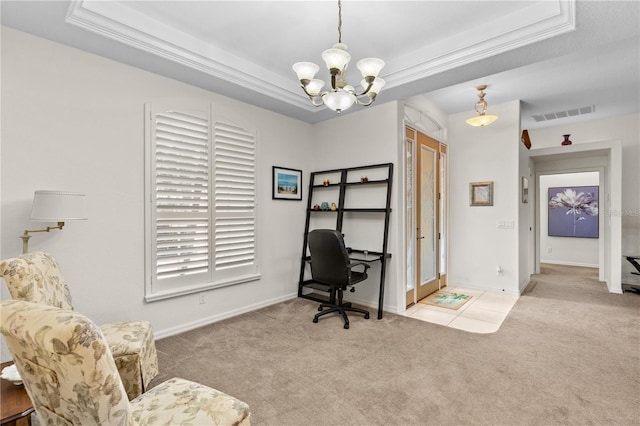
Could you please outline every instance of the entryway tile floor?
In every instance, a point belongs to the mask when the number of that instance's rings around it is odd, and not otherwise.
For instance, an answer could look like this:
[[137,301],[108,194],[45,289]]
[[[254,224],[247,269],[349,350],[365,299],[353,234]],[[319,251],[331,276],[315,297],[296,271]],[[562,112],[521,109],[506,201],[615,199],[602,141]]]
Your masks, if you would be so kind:
[[511,295],[478,290],[467,289],[459,287],[445,287],[443,290],[454,293],[462,293],[473,297],[457,310],[448,309],[421,303],[417,303],[406,310],[403,315],[416,319],[475,333],[493,333],[497,331],[517,301],[519,297]]

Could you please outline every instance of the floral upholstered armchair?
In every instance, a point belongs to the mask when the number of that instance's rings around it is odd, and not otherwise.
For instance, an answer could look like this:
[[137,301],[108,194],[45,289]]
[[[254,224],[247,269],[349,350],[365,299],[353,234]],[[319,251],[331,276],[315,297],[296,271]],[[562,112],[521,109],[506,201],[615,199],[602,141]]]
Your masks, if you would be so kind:
[[130,401],[126,398],[126,392],[106,341],[101,330],[88,318],[73,311],[25,301],[7,300],[0,305],[1,323],[0,328],[42,425],[149,425],[153,424],[180,425],[235,425],[248,426],[250,422],[249,406],[240,400],[204,385],[178,378],[171,379]]
[[[103,325],[101,329],[107,340],[124,386],[129,399],[133,399],[145,391],[149,383],[158,373],[158,365],[157,356],[151,324],[147,321],[129,321]],[[69,310],[73,309],[70,292],[56,261],[51,255],[43,252],[31,252],[0,262],[0,275],[4,278],[13,299],[38,303]]]

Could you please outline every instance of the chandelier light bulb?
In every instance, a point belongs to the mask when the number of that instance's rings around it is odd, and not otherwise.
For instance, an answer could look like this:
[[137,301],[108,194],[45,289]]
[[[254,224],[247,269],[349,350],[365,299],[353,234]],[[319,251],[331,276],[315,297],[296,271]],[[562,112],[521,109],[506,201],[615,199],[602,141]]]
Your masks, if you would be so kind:
[[292,67],[296,73],[300,81],[313,79],[315,75],[319,70],[319,68],[316,64],[308,62],[297,62]]
[[322,58],[325,62],[328,69],[331,70],[336,69],[340,71],[344,70],[348,64],[352,56],[347,52],[347,45],[342,43],[335,43],[332,48],[325,50],[322,54]]
[[376,58],[367,58],[361,60],[357,62],[356,66],[361,73],[363,78],[368,76],[377,77],[385,64],[383,60]]
[[317,79],[311,79],[307,85],[306,86],[306,90],[309,95],[316,96],[320,94],[321,90],[325,83],[324,81]]

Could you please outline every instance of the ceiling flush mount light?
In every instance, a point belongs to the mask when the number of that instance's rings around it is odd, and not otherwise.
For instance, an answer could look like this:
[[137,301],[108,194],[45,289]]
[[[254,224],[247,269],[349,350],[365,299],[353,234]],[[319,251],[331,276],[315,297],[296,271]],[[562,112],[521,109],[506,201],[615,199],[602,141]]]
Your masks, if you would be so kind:
[[23,241],[23,253],[28,253],[28,242],[31,237],[30,233],[43,232],[49,232],[54,229],[62,230],[64,226],[64,222],[70,220],[87,220],[87,212],[85,195],[73,192],[35,190],[30,220],[34,221],[47,222],[57,222],[57,226],[51,227],[49,226],[43,229],[33,230],[25,230],[22,236],[20,237]]
[[349,108],[355,103],[365,106],[371,105],[386,82],[377,76],[386,63],[382,60],[377,58],[368,58],[360,60],[356,65],[362,75],[363,79],[360,83],[363,90],[359,93],[345,81],[345,74],[351,57],[347,50],[347,45],[342,43],[342,13],[341,0],[338,0],[338,43],[334,44],[332,48],[326,50],[321,54],[331,75],[331,90],[322,92],[324,81],[313,78],[320,68],[315,64],[308,62],[299,62],[293,65],[293,69],[296,73],[304,91],[314,106],[325,105],[338,113]]
[[477,86],[479,101],[475,105],[475,110],[479,115],[470,118],[466,120],[466,123],[472,126],[481,127],[489,125],[498,119],[498,116],[494,115],[486,115],[487,103],[484,99],[485,94],[484,90],[488,87],[485,85],[481,85]]

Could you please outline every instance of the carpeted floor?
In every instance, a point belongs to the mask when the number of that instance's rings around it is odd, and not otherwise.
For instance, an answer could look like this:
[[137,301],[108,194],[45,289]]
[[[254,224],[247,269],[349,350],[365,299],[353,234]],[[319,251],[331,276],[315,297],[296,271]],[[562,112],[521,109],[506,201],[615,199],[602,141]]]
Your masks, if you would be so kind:
[[317,305],[309,300],[295,299],[182,334],[157,341],[161,372],[152,385],[175,375],[206,384],[235,396],[250,405],[254,425],[560,425],[640,425],[640,296],[632,294],[609,294],[594,269],[549,265],[544,265],[541,274],[532,276],[531,283],[499,330],[493,334],[475,334],[387,313],[382,320],[351,315],[351,329],[344,330],[340,318],[330,317],[314,325],[311,320]]

